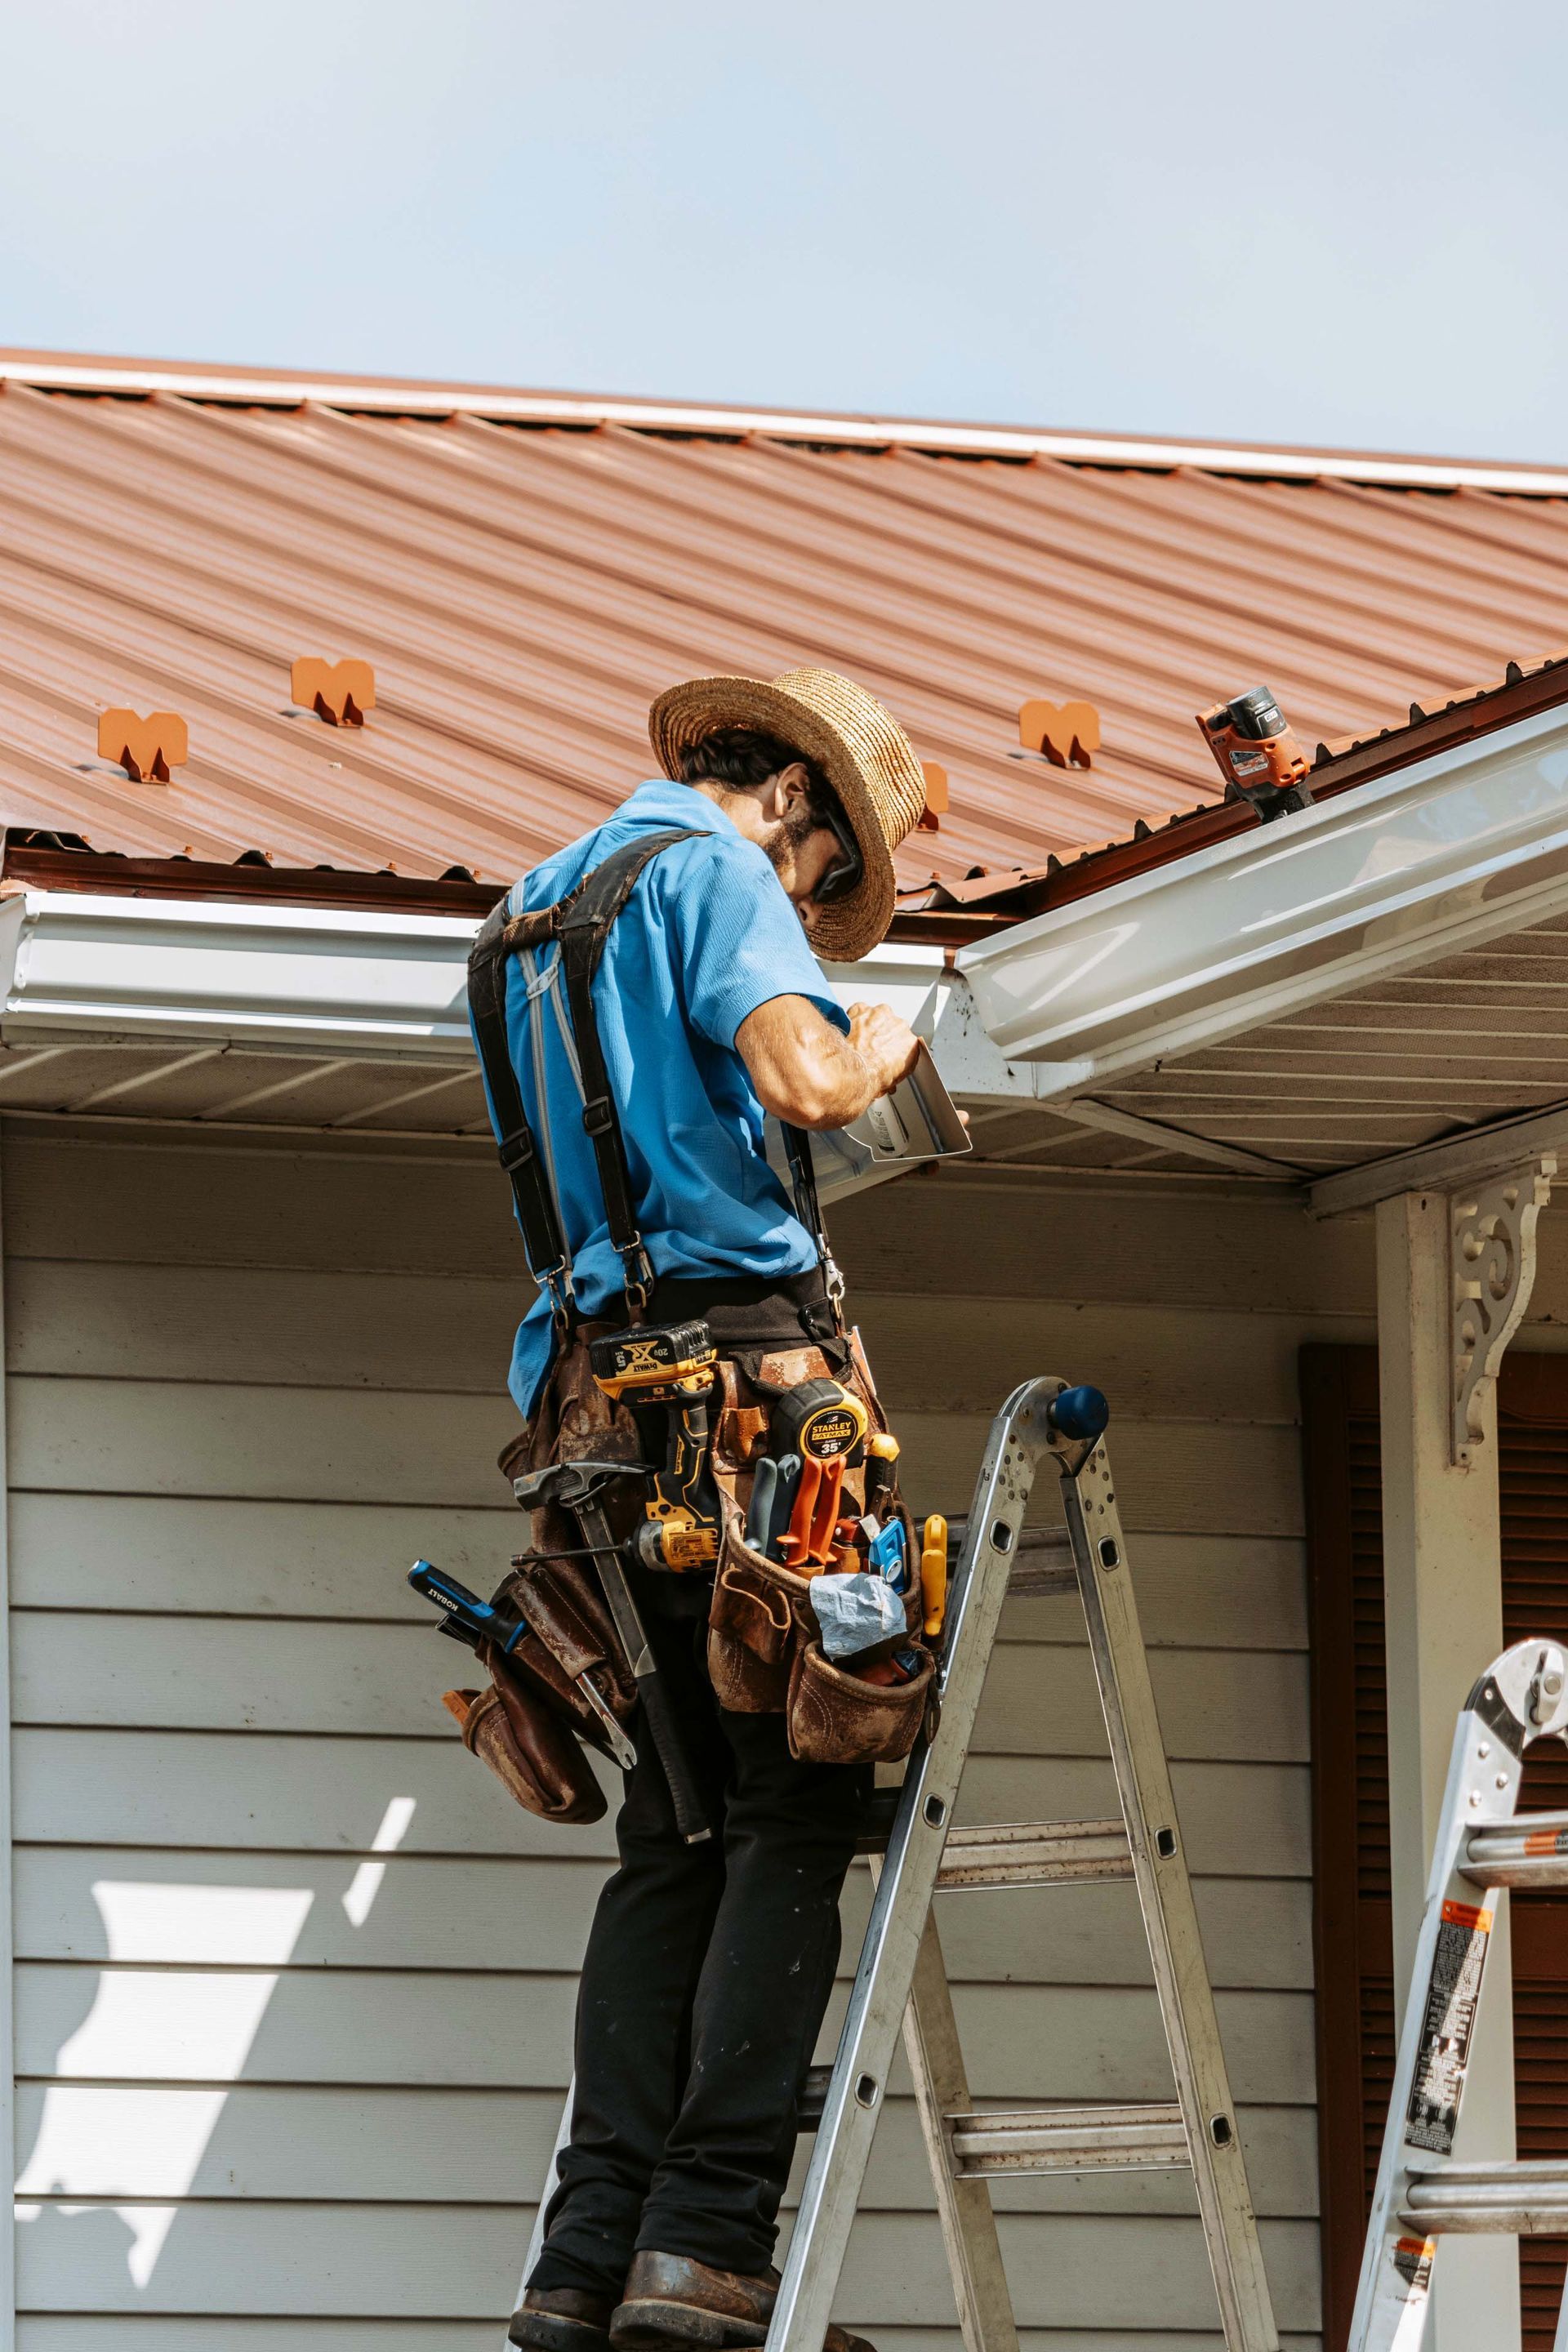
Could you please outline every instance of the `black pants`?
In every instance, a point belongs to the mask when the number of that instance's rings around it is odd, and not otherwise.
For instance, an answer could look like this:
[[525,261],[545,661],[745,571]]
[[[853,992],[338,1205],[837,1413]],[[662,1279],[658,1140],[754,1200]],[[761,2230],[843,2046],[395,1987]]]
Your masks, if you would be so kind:
[[804,1765],[790,1758],[783,1717],[721,1712],[703,1666],[704,1624],[648,1616],[648,1634],[680,1708],[689,1752],[715,1829],[710,1843],[688,1848],[677,1837],[667,1787],[650,1742],[642,1738],[616,1828],[621,1866],[603,1890],[591,1932],[579,1999],[574,2124],[531,2285],[619,2294],[635,2250],[658,2250],[755,2276],[768,2269],[795,2144],[796,2100],[827,2003],[839,1948],[838,1899],[871,1778],[870,1767]]

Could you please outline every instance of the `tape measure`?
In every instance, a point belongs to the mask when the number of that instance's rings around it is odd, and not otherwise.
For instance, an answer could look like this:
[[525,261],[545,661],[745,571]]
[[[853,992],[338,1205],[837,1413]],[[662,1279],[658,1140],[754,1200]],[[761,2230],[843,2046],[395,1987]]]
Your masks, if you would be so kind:
[[805,1460],[825,1465],[837,1462],[844,1464],[864,1442],[870,1423],[868,1409],[855,1394],[835,1380],[824,1377],[803,1382],[783,1394],[773,1411],[770,1431],[770,1449],[776,1457],[796,1453]]

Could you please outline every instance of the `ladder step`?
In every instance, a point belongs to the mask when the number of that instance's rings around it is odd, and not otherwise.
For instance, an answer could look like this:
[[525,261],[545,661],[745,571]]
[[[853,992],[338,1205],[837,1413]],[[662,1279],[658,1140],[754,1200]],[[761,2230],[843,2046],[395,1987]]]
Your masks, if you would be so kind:
[[1173,2104],[1134,2106],[1042,2107],[1005,2112],[950,2116],[953,2176],[967,2179],[1004,2173],[1082,2172],[1138,2168],[1187,2168],[1189,2161],[1187,2137],[1179,2105]]
[[1518,2162],[1447,2164],[1412,2176],[1403,2217],[1425,2235],[1484,2232],[1531,2236],[1568,2235],[1568,2161],[1529,2160]]
[[[1025,1528],[1016,1538],[1007,1589],[1013,1597],[1037,1597],[1076,1592],[1078,1588],[1076,1569],[1066,1528]],[[957,1564],[967,1527],[967,1517],[961,1517],[949,1521],[949,1564]]]
[[832,2072],[831,2064],[815,2064],[808,2068],[797,2103],[797,2130],[802,2133],[816,2131],[820,2124]]
[[1125,1828],[1120,1820],[980,1826],[955,1828],[948,1837],[937,1881],[939,1891],[1081,1883],[1133,1877],[1133,1866]]
[[1508,1887],[1568,1886],[1568,1812],[1520,1814],[1508,1822],[1476,1830],[1469,1837],[1461,1868],[1464,1874],[1478,1885]]
[[[1084,1883],[1132,1877],[1133,1868],[1124,1824],[1119,1820],[958,1826],[949,1832],[937,1883],[940,1891]],[[876,1791],[864,1813],[858,1849],[862,1854],[885,1852],[900,1791],[894,1789]]]

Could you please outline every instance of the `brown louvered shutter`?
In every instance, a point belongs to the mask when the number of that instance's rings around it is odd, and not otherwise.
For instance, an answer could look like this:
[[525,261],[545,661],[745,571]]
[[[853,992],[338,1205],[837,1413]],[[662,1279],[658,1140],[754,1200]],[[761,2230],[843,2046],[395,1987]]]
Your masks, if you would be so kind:
[[[1343,2342],[1350,2322],[1370,2199],[1384,2131],[1399,2024],[1393,1988],[1377,1371],[1374,1349],[1308,1347],[1301,1359],[1312,1629],[1314,1844],[1320,2127],[1326,2343]],[[1500,1387],[1500,1474],[1505,1640],[1546,1633],[1568,1642],[1568,1357],[1514,1354],[1505,1359]],[[1512,1895],[1518,2149],[1521,2157],[1561,2156],[1568,2147],[1568,1900],[1559,1895]],[[1521,2243],[1524,2352],[1552,2352],[1568,2242],[1527,2239]],[[1521,1808],[1568,1810],[1568,1750],[1555,1743],[1531,1751]]]

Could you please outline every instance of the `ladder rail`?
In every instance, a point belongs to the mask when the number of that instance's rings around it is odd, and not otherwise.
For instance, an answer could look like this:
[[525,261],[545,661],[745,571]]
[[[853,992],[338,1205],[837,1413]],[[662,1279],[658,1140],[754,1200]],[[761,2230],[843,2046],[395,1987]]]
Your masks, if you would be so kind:
[[[1495,2184],[1510,2174],[1522,2187],[1519,2167],[1449,2168],[1482,1991],[1496,1906],[1507,1870],[1527,1859],[1528,1827],[1513,1828],[1525,1748],[1535,1738],[1568,1735],[1568,1662],[1555,1643],[1521,1643],[1497,1659],[1473,1687],[1458,1717],[1430,1866],[1347,2352],[1417,2352],[1426,2334],[1434,2266],[1444,2225],[1476,2228],[1478,2198],[1464,2193],[1481,2176]],[[1559,2352],[1568,2352],[1567,2300],[1557,2328]],[[1507,2210],[1498,2203],[1493,2228],[1515,2235]]]
[[542,2252],[547,2208],[560,2182],[560,2159],[570,2142],[575,2101],[575,2076],[574,2072],[568,2084],[552,2147],[536,2207],[514,2308],[521,2305],[530,2277]]
[[1278,2337],[1214,2001],[1180,1832],[1106,1449],[1101,1442],[1074,1475],[1063,1475],[1063,1499],[1160,2003],[1187,2137],[1201,2218],[1228,2352],[1278,2352]]
[[992,1425],[949,1603],[949,1637],[936,1679],[935,1724],[909,1762],[766,2341],[766,2352],[821,2352],[927,1918],[1005,1592],[1012,1554],[1041,1458],[1054,1444],[1047,1410],[1064,1383],[1048,1379],[1027,1381],[1011,1394]]

